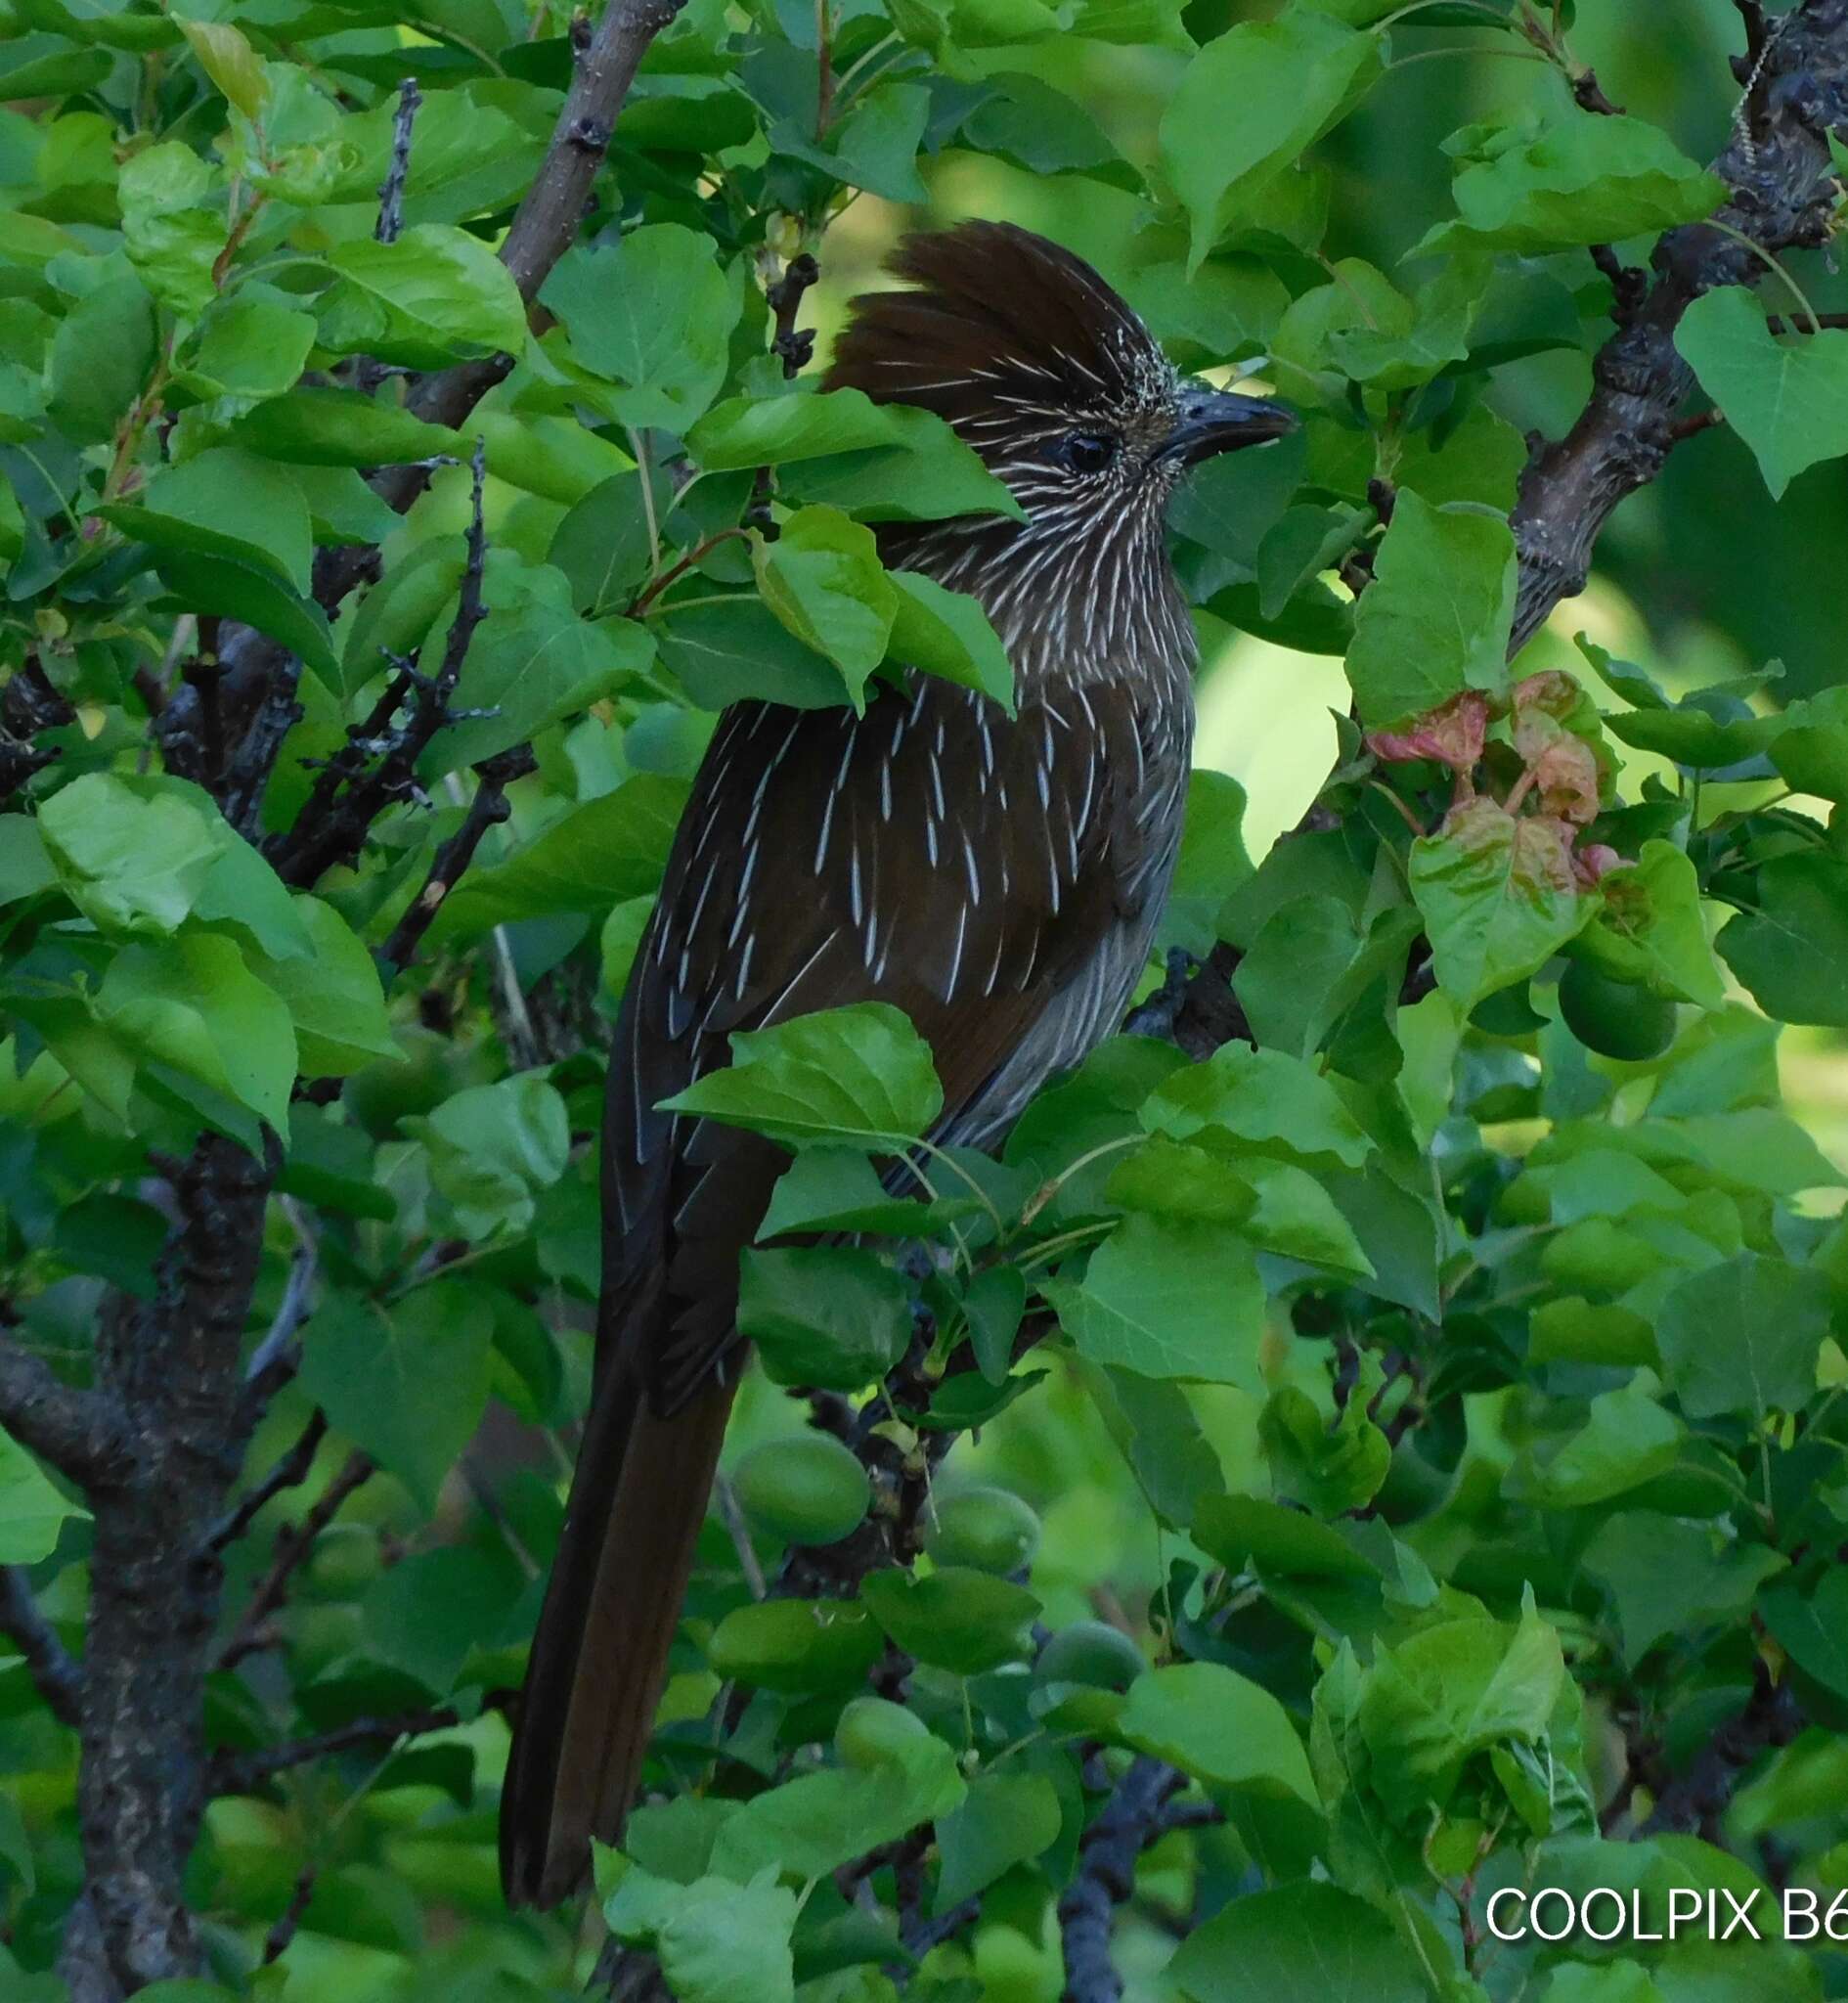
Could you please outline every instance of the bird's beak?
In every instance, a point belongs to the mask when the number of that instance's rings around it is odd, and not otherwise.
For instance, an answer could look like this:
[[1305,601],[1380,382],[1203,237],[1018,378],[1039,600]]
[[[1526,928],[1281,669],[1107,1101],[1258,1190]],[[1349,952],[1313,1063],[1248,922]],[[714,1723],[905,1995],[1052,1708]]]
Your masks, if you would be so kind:
[[1211,388],[1206,384],[1184,383],[1175,426],[1162,449],[1162,455],[1191,466],[1219,453],[1275,441],[1298,429],[1299,420],[1290,408],[1276,402]]

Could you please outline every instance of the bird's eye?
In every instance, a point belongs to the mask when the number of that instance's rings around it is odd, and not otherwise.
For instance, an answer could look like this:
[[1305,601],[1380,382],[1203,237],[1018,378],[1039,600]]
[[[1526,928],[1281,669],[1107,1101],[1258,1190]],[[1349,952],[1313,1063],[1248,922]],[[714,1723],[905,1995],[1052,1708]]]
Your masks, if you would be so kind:
[[1118,453],[1118,441],[1111,436],[1092,432],[1076,432],[1065,441],[1062,456],[1067,466],[1079,474],[1094,474],[1102,471],[1112,464]]

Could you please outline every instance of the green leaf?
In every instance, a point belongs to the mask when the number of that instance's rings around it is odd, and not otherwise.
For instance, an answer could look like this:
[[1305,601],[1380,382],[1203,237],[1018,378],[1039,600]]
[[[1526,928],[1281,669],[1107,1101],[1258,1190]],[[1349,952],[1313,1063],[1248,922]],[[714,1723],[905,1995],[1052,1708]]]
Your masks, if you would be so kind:
[[1216,1494],[1202,1499],[1193,1532],[1202,1549],[1232,1570],[1242,1571],[1253,1565],[1280,1579],[1377,1580],[1380,1571],[1337,1529],[1299,1510],[1254,1496]]
[[715,261],[711,238],[678,224],[643,225],[614,243],[573,248],[560,260],[541,291],[542,302],[562,320],[578,361],[618,386],[610,402],[613,416],[636,429],[659,427],[681,434],[705,411],[725,379],[728,341],[741,310],[738,291]]
[[287,1009],[276,994],[250,972],[233,941],[206,933],[125,949],[111,961],[97,997],[100,1019],[146,1062],[164,1065],[240,1103],[280,1133],[286,1133],[289,1096],[297,1071],[296,1044]]
[[919,1238],[981,1207],[974,1195],[957,1195],[931,1202],[888,1193],[866,1152],[858,1149],[817,1146],[801,1153],[776,1180],[770,1207],[757,1233],[760,1244],[782,1234],[801,1231],[867,1232]]
[[[601,481],[572,507],[554,531],[547,558],[570,580],[574,605],[588,613],[621,611],[648,576],[651,556],[640,471],[632,468]],[[657,478],[653,497],[659,510],[672,503],[671,485]]]
[[1656,1642],[1670,1635],[1692,1637],[1702,1627],[1743,1617],[1764,1581],[1788,1563],[1780,1553],[1764,1544],[1743,1544],[1720,1527],[1643,1511],[1628,1511],[1609,1516],[1585,1550],[1581,1564],[1609,1593],[1620,1628],[1624,1658],[1634,1668]]
[[301,959],[313,951],[309,932],[292,897],[272,867],[256,849],[227,828],[226,849],[208,870],[194,905],[193,919],[201,924],[234,932],[258,952],[278,960]]
[[196,59],[224,98],[249,120],[261,119],[271,91],[262,64],[242,32],[231,23],[182,19],[178,24]]
[[228,222],[217,197],[223,185],[206,162],[182,142],[163,142],[131,156],[121,168],[117,189],[122,214],[124,247],[131,263],[156,300],[187,320],[198,317],[212,304],[218,292],[213,269],[227,243]]
[[788,1386],[812,1385],[854,1392],[885,1376],[906,1352],[912,1333],[911,1294],[903,1278],[869,1252],[840,1247],[746,1250],[741,1267],[736,1328],[757,1344],[759,1356],[772,1381]]
[[1676,330],[1676,346],[1728,422],[1752,450],[1773,499],[1781,499],[1793,478],[1815,463],[1848,454],[1848,332],[1828,328],[1781,339],[1771,332],[1762,306],[1750,290],[1735,285],[1708,292],[1690,303]]
[[1025,1588],[974,1568],[947,1566],[922,1576],[892,1569],[871,1573],[861,1584],[861,1601],[899,1648],[920,1661],[959,1675],[975,1675],[1027,1658],[1033,1651],[1031,1625],[1040,1611],[1040,1601]]
[[[458,708],[489,711],[442,732],[432,747],[430,771],[446,771],[482,762],[612,693],[627,678],[644,673],[653,657],[653,638],[639,623],[620,617],[594,622],[578,617],[564,575],[546,564],[492,567],[483,593],[490,612],[471,638],[454,696]],[[434,657],[447,642],[450,620],[433,630],[428,645]]]
[[[1670,842],[1656,839],[1646,842],[1636,863],[1606,871],[1599,880],[1603,908],[1578,937],[1577,951],[1617,978],[1664,997],[1717,1009],[1725,994],[1701,913],[1698,874],[1692,861]],[[1843,960],[1837,964],[1836,987],[1848,986],[1848,877],[1844,877]],[[1775,1009],[1785,1020],[1803,1019]]]
[[1848,866],[1833,856],[1812,849],[1771,858],[1758,868],[1755,878],[1756,908],[1733,915],[1717,938],[1720,956],[1770,1017],[1788,1023],[1848,1027]]
[[1306,1058],[1324,1044],[1344,1013],[1373,990],[1379,1001],[1398,990],[1409,947],[1418,930],[1417,914],[1401,906],[1380,912],[1367,939],[1360,936],[1352,911],[1342,899],[1318,893],[1281,903],[1265,920],[1238,964],[1232,984],[1258,1043]]
[[257,567],[273,569],[300,595],[310,589],[313,541],[307,507],[297,486],[280,467],[237,447],[217,447],[156,473],[147,486],[140,508],[109,510],[109,518],[155,547],[234,557]]
[[0,815],[0,906],[22,901],[54,887],[59,880],[37,819],[22,813]]
[[1321,1515],[1337,1516],[1365,1507],[1379,1491],[1391,1467],[1392,1447],[1384,1431],[1368,1417],[1366,1400],[1353,1395],[1331,1423],[1304,1391],[1289,1384],[1273,1393],[1260,1417],[1259,1436],[1270,1463],[1276,1491]]
[[1217,942],[1217,916],[1222,904],[1254,874],[1242,828],[1248,796],[1239,781],[1224,774],[1198,766],[1190,773],[1181,843],[1163,925],[1162,939],[1204,958]]
[[805,1693],[859,1690],[886,1648],[885,1636],[865,1609],[854,1603],[807,1598],[767,1600],[732,1608],[714,1630],[706,1652],[714,1673],[722,1678],[778,1692]]
[[1806,1597],[1791,1580],[1782,1580],[1760,1596],[1757,1609],[1774,1639],[1788,1653],[1802,1670],[1838,1696],[1848,1698],[1848,1571],[1831,1565]]
[[158,777],[89,773],[71,781],[42,803],[36,822],[61,886],[89,919],[107,933],[158,937],[172,934],[192,911],[212,868],[236,839],[206,793],[185,781]]
[[773,542],[753,541],[753,556],[762,598],[778,619],[801,642],[831,659],[840,669],[858,709],[863,706],[863,684],[884,658],[901,603],[900,594],[880,562],[872,530],[832,508],[810,506],[793,515]]
[[625,901],[650,896],[657,887],[687,793],[685,781],[643,772],[567,813],[506,861],[470,870],[441,906],[431,932],[443,944],[464,943],[508,920],[570,912],[598,916]]
[[361,1604],[362,1627],[374,1659],[413,1676],[434,1695],[447,1696],[472,1650],[525,1641],[519,1597],[523,1577],[509,1553],[448,1547],[413,1554],[394,1565],[367,1590]]
[[616,1937],[654,1950],[671,1993],[685,2003],[792,2003],[794,1988],[791,1936],[800,1907],[794,1892],[775,1885],[773,1866],[748,1885],[721,1877],[703,1877],[683,1888],[632,1869],[605,1907],[605,1917]]
[[58,327],[52,340],[48,364],[50,415],[73,444],[111,441],[118,423],[140,393],[156,360],[155,303],[138,278],[126,277],[104,283],[75,301]]
[[953,1749],[933,1735],[918,1735],[896,1747],[873,1769],[835,1769],[805,1775],[759,1795],[727,1819],[713,1847],[713,1867],[740,1880],[760,1870],[776,1869],[802,1880],[824,1877],[843,1864],[956,1808],[966,1793]]
[[890,644],[891,653],[910,666],[986,694],[1013,715],[1015,711],[1013,667],[1002,645],[977,598],[945,587],[917,571],[894,571],[887,578],[897,595]]
[[436,619],[453,603],[466,564],[465,543],[462,535],[443,535],[423,540],[403,561],[391,567],[364,598],[357,610],[342,616],[343,644],[339,674],[326,678],[335,696],[350,696],[386,670],[389,655],[414,654],[425,645]]
[[293,911],[305,934],[306,954],[277,958],[254,951],[250,956],[252,970],[284,999],[294,1026],[302,1074],[307,1077],[345,1076],[362,1068],[374,1055],[394,1055],[398,1047],[392,1037],[377,967],[368,950],[344,919],[328,904],[306,895],[296,898]]
[[476,1241],[526,1230],[533,1223],[537,1193],[556,1182],[564,1172],[570,1149],[569,1123],[563,1098],[542,1074],[528,1072],[457,1092],[428,1115],[403,1121],[401,1127],[421,1136],[429,1149],[431,1186],[450,1204],[462,1234]]
[[469,445],[460,432],[421,421],[406,410],[369,398],[359,391],[334,388],[300,388],[258,405],[235,423],[231,435],[251,450],[284,463],[364,468],[451,455],[464,457]]
[[1668,1385],[1691,1419],[1743,1412],[1762,1423],[1770,1409],[1798,1410],[1817,1391],[1817,1357],[1829,1327],[1829,1291],[1822,1272],[1748,1251],[1686,1278],[1662,1299],[1656,1317],[1656,1338]]
[[1667,1473],[1678,1462],[1687,1430],[1649,1393],[1633,1385],[1601,1393],[1592,1399],[1587,1422],[1537,1469],[1519,1459],[1504,1485],[1509,1497],[1549,1509],[1591,1507],[1640,1488]]
[[1500,692],[1508,684],[1507,651],[1515,603],[1517,562],[1513,537],[1506,523],[1476,512],[1434,508],[1415,494],[1401,496],[1378,553],[1374,581],[1360,599],[1346,669],[1362,722],[1368,729],[1388,729],[1434,708],[1469,687]]
[[1237,1384],[1255,1391],[1258,1381],[1257,1351],[1263,1328],[1264,1294],[1250,1244],[1231,1228],[1131,1214],[1093,1254],[1081,1281],[1059,1279],[1041,1285],[1078,1352],[1087,1359],[1151,1376]]
[[207,399],[230,398],[242,402],[282,397],[299,378],[315,340],[315,323],[310,316],[247,289],[218,300],[204,318],[190,362],[176,373],[176,379],[196,395]]
[[[1269,22],[1240,22],[1209,44],[1185,69],[1161,120],[1162,162],[1190,219],[1190,277],[1240,212],[1353,107],[1382,73],[1381,41],[1320,15],[1298,10]],[[1240,108],[1236,118],[1225,114],[1228,105]]]
[[1146,1130],[1233,1151],[1237,1173],[1244,1173],[1239,1157],[1247,1147],[1254,1154],[1292,1160],[1312,1172],[1363,1166],[1374,1146],[1328,1080],[1306,1063],[1277,1050],[1257,1050],[1239,1043],[1227,1043],[1204,1063],[1175,1069],[1148,1098],[1139,1115]]
[[1812,793],[1839,804],[1848,800],[1848,686],[1838,685],[1785,707],[1782,727],[1769,748],[1770,758],[1782,777],[1797,791]]
[[[921,202],[928,197],[915,165],[932,106],[929,92],[917,83],[892,80],[858,98],[846,117],[829,131],[825,145],[816,144],[794,118],[777,119],[768,134],[772,149],[819,168],[834,179],[898,202]],[[1038,6],[1038,0],[1013,0],[1016,5]]]
[[933,1910],[942,1915],[986,1889],[1016,1864],[1028,1862],[1046,1850],[1058,1837],[1063,1819],[1058,1796],[1050,1781],[1040,1774],[981,1774],[971,1782],[964,1803],[951,1814],[938,1818],[936,1834],[942,1864]]
[[[154,565],[164,584],[192,610],[241,620],[283,644],[331,686],[337,671],[327,620],[320,606],[280,583],[273,567],[233,556],[170,548],[157,550]],[[111,515],[129,512],[110,510]]]
[[1452,811],[1437,832],[1413,842],[1410,863],[1411,890],[1426,923],[1440,986],[1463,1012],[1486,997],[1532,973],[1587,924],[1599,910],[1597,897],[1579,892],[1568,849],[1570,830],[1547,819],[1518,819],[1489,796],[1480,796]]
[[684,611],[675,609],[657,626],[660,657],[698,707],[717,711],[735,701],[757,699],[798,708],[835,707],[851,699],[850,688],[840,669],[823,654],[797,638],[756,593],[741,592],[721,601],[695,605]]
[[389,1309],[346,1293],[334,1293],[304,1326],[301,1384],[338,1432],[406,1483],[425,1509],[434,1506],[442,1488],[480,1420],[487,1397],[493,1315],[485,1295],[461,1281],[437,1279],[393,1302]]
[[[913,479],[929,484],[954,482],[950,492],[961,500],[954,512],[992,512],[1026,518],[1007,486],[989,472],[977,454],[937,414],[904,404],[876,405],[860,391],[845,388],[819,394],[803,391],[763,399],[735,398],[720,403],[695,424],[686,439],[688,451],[704,471],[746,469],[762,466],[780,467],[880,448],[901,450],[910,463],[890,485],[902,487]],[[889,511],[902,518],[902,508]]]
[[751,1129],[795,1149],[819,1141],[894,1144],[923,1136],[943,1112],[943,1095],[929,1047],[901,1011],[884,1003],[861,1003],[797,1017],[767,1030],[732,1034],[730,1065],[706,1074],[661,1106],[666,1110],[703,1116]]
[[1485,157],[1478,157],[1458,175],[1453,190],[1461,220],[1432,230],[1410,255],[1477,246],[1529,254],[1600,243],[1611,243],[1703,219],[1727,198],[1724,182],[1683,155],[1663,131],[1642,119],[1576,111],[1524,144],[1515,131],[1490,129]]
[[1400,1826],[1426,1828],[1431,1807],[1447,1805],[1469,1759],[1494,1749],[1540,1744],[1565,1676],[1558,1634],[1527,1604],[1518,1627],[1472,1616],[1436,1623],[1390,1649],[1381,1648],[1362,1692],[1358,1724],[1372,1760],[1372,1787]]
[[[538,96],[523,86],[486,81],[426,92],[418,112],[403,197],[406,222],[459,223],[469,217],[491,214],[519,200],[544,156],[550,123],[535,131],[527,109],[538,109]],[[385,95],[370,111],[345,118],[340,129],[354,151],[350,163],[328,197],[331,201],[373,203],[389,169],[397,105]]]
[[87,1520],[89,1512],[65,1497],[40,1468],[29,1452],[0,1428],[0,1565],[33,1565],[49,1556],[57,1545],[63,1524],[68,1520]]
[[1169,1978],[1193,2003],[1265,2003],[1282,1996],[1315,1997],[1318,2003],[1426,2003],[1430,1993],[1422,1966],[1387,1918],[1367,1901],[1327,1882],[1306,1880],[1236,1897],[1183,1941],[1166,1970]]
[[500,352],[520,353],[526,342],[526,313],[509,271],[481,241],[457,228],[434,223],[411,226],[391,245],[361,237],[334,245],[327,254],[337,281],[316,300],[320,344],[338,354],[361,354],[413,369],[440,368],[454,361],[485,358]]
[[1260,1685],[1216,1663],[1192,1663],[1158,1669],[1134,1680],[1115,1723],[1113,1736],[1137,1750],[1172,1763],[1208,1785],[1294,1799],[1319,1811],[1321,1803],[1301,1740],[1280,1701]]

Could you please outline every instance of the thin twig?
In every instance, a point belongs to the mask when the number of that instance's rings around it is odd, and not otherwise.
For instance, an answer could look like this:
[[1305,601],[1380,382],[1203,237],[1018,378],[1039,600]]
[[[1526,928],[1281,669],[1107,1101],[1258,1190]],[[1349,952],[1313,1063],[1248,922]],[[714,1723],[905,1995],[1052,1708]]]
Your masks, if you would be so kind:
[[62,1723],[74,1729],[80,1722],[82,1671],[37,1605],[23,1567],[10,1565],[0,1568],[0,1636],[8,1637],[19,1650],[33,1683],[55,1717]]
[[294,1374],[293,1353],[297,1331],[307,1315],[309,1296],[318,1269],[318,1243],[295,1207],[285,1199],[285,1205],[296,1231],[298,1241],[283,1296],[269,1329],[253,1351],[245,1367],[244,1382],[259,1401],[259,1413],[277,1388]]
[[294,1444],[277,1462],[266,1477],[247,1492],[214,1529],[209,1539],[209,1548],[220,1552],[245,1534],[261,1510],[280,1493],[304,1482],[312,1470],[316,1454],[329,1430],[325,1414],[317,1407]]
[[743,1576],[754,1600],[764,1600],[768,1592],[767,1582],[733,1486],[723,1474],[714,1479],[713,1495],[722,1520],[733,1543]]
[[399,100],[394,118],[393,143],[387,175],[379,190],[379,211],[374,234],[377,242],[388,245],[396,242],[403,228],[405,196],[410,170],[414,120],[421,103],[421,92],[415,77],[404,77],[399,86]]
[[286,1526],[278,1534],[272,1567],[255,1589],[238,1627],[219,1655],[217,1667],[228,1670],[248,1656],[273,1644],[266,1625],[286,1602],[292,1578],[310,1556],[322,1532],[328,1528],[347,1498],[374,1474],[375,1464],[365,1452],[353,1452],[297,1527]]
[[319,1873],[319,1865],[308,1865],[298,1874],[288,1902],[266,1936],[261,1956],[261,1966],[268,1967],[279,1961],[292,1940],[310,1905]]
[[379,957],[399,971],[410,965],[419,942],[443,903],[471,863],[488,829],[506,821],[511,810],[506,797],[506,785],[537,771],[537,762],[529,744],[521,743],[476,766],[477,787],[461,826],[439,849],[423,885],[394,928]]
[[207,1771],[208,1792],[214,1796],[248,1793],[286,1771],[357,1748],[394,1745],[403,1739],[449,1728],[461,1722],[460,1714],[450,1706],[411,1711],[391,1717],[362,1717],[321,1733],[270,1747],[249,1750],[220,1749],[212,1755]]

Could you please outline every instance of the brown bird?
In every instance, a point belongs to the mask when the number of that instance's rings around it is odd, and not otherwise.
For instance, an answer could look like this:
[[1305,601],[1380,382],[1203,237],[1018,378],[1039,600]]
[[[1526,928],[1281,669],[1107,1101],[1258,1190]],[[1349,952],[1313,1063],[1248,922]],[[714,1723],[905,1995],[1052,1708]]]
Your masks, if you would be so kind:
[[604,1149],[604,1267],[594,1397],[527,1681],[502,1803],[502,1870],[510,1900],[548,1905],[572,1892],[588,1870],[590,1839],[618,1840],[638,1776],[742,1359],[735,1325],[740,1250],[752,1241],[786,1155],[761,1138],[656,1109],[728,1055],[728,1036],[851,1002],[881,1001],[902,1008],[931,1046],[946,1093],[937,1141],[981,1146],[998,1139],[1032,1092],[1115,1029],[1141,972],[1175,861],[1190,756],[1195,638],[1165,551],[1166,504],[1188,467],[1213,453],[1280,438],[1296,422],[1278,407],[1182,379],[1125,302],[1078,256],[1013,226],[977,223],[906,241],[893,268],[916,287],[858,298],[825,384],[943,416],[1014,493],[1028,519],[987,516],[880,527],[881,556],[981,601],[1016,670],[1018,717],[985,696],[921,672],[881,688],[862,714],[740,701],[723,715],[695,782],[624,999],[610,1064]]

